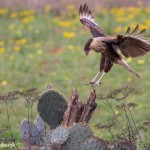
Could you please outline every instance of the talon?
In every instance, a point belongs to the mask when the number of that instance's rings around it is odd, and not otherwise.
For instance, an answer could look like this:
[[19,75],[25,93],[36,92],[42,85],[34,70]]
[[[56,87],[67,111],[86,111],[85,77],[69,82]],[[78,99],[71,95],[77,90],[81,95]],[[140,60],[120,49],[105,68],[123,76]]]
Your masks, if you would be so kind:
[[95,82],[88,82],[90,83],[86,83],[86,85],[90,85],[94,83]]
[[85,84],[87,85],[92,85],[96,82],[95,81],[91,81],[88,83]]
[[97,82],[93,82],[91,85],[91,87],[93,87],[97,85]]
[[94,81],[90,81],[89,84],[94,84],[96,82]]

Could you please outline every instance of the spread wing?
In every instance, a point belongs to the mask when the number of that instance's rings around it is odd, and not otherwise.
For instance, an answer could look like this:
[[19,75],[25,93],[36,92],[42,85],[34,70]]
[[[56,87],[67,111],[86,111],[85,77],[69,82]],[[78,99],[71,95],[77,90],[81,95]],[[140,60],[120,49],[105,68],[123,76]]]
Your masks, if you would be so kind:
[[144,36],[143,33],[145,33],[146,29],[144,29],[139,32],[138,33],[139,29],[139,25],[138,24],[132,32],[130,32],[131,30],[129,26],[128,28],[125,35],[118,35],[117,38],[117,44],[116,44],[119,48],[124,56],[127,57],[131,57],[135,58],[136,57],[140,57],[144,55],[150,51],[150,43],[145,39],[149,37],[150,37],[150,36]]
[[99,27],[98,26],[94,19],[93,15],[92,14],[91,9],[90,11],[88,7],[85,3],[82,7],[82,4],[79,9],[80,21],[81,23],[89,28],[94,38],[95,37],[104,37],[106,36],[103,30]]

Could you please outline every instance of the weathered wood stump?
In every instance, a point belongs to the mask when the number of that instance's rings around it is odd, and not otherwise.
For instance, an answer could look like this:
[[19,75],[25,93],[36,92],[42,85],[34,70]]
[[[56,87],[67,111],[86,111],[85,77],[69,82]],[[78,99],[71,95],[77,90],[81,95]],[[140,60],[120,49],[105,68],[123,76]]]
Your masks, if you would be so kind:
[[63,121],[63,125],[66,126],[70,126],[74,124],[72,123],[80,123],[78,122],[84,123],[88,123],[93,113],[96,108],[97,105],[95,101],[96,99],[96,95],[95,90],[91,90],[89,97],[88,97],[86,102],[84,103],[83,103],[78,99],[79,95],[77,89],[74,89],[72,93],[72,95],[69,102],[68,101],[68,105],[67,109],[64,114]]

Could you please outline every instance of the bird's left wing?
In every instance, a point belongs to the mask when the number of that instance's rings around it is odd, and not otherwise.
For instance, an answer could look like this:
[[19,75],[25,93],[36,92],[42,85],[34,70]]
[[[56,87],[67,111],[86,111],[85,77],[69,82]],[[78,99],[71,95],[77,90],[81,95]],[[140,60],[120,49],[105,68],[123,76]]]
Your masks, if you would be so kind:
[[106,42],[107,44],[115,46],[117,50],[120,50],[123,55],[128,58],[129,57],[130,57],[134,58],[143,56],[149,52],[150,52],[150,42],[146,39],[150,37],[150,35],[144,36],[146,35],[142,35],[145,33],[146,29],[144,29],[139,32],[138,33],[139,29],[139,25],[138,24],[132,32],[131,33],[131,29],[129,26],[128,28],[125,35],[117,35],[117,37],[116,38],[108,39]]
[[125,35],[117,35],[117,37],[114,41],[116,42],[114,43],[112,41],[112,45],[113,44],[117,45],[119,49],[120,49],[122,54],[126,57],[130,57],[134,58],[136,57],[140,57],[148,53],[149,51],[150,53],[150,42],[147,41],[147,38],[150,37],[150,36],[146,36],[142,34],[147,30],[145,29],[141,30],[143,31],[138,32],[139,28],[139,26],[138,24],[132,32],[130,32],[131,30],[129,26],[128,28]]
[[103,30],[99,27],[98,28],[98,24],[96,23],[91,11],[85,3],[82,7],[82,4],[79,9],[80,21],[81,23],[89,28],[94,38],[95,37],[104,37],[106,36]]

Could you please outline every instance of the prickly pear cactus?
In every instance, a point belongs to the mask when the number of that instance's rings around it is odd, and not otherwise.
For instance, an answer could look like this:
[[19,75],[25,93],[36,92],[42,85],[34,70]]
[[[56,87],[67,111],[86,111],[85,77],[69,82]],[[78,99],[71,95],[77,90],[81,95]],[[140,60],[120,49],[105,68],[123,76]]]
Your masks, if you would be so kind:
[[45,136],[44,135],[45,128],[45,124],[42,118],[38,115],[36,119],[36,126],[41,137]]
[[51,144],[51,139],[53,131],[54,130],[49,130],[47,134],[46,133],[45,144],[46,146],[50,146]]
[[84,142],[81,144],[81,150],[107,150],[108,149],[107,145],[105,141],[101,139],[93,137],[93,138],[88,139]]
[[64,145],[64,149],[67,150],[79,150],[81,143],[90,138],[94,135],[93,134],[91,130],[87,125],[83,124],[75,124],[69,129],[70,135],[69,133],[69,137],[67,141]]
[[69,136],[69,129],[65,127],[61,126],[59,127],[58,127],[54,130],[53,131],[51,139],[51,143],[55,143],[64,144],[67,140]]
[[44,121],[52,128],[54,128],[60,125],[63,119],[63,117],[64,113],[67,108],[67,104],[65,99],[61,94],[56,91],[52,89],[49,90],[42,94],[39,100],[37,108],[39,113],[39,114]]
[[124,141],[119,143],[115,146],[114,150],[137,150],[137,148],[134,142],[130,141]]
[[21,139],[22,139],[24,143],[32,145],[39,145],[40,143],[40,138],[39,133],[37,128],[32,122],[28,120],[24,120],[24,122],[23,120],[20,127]]

